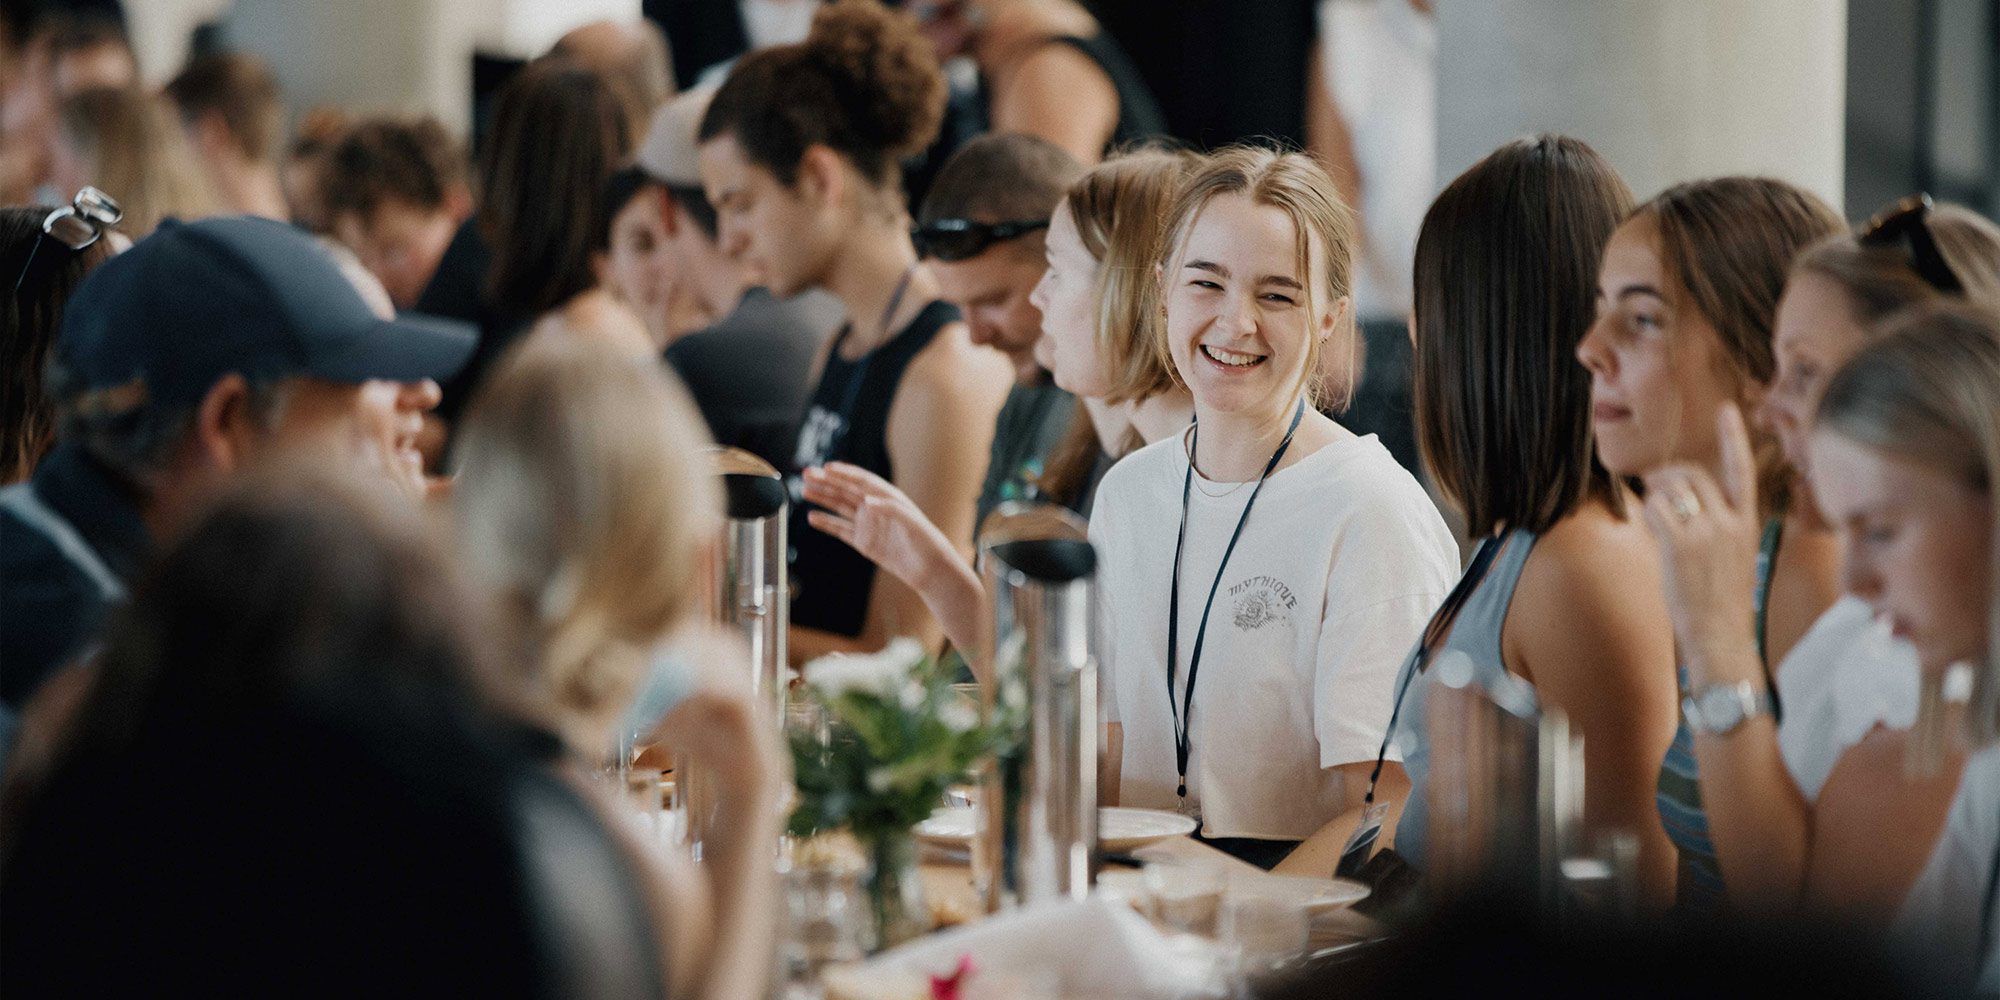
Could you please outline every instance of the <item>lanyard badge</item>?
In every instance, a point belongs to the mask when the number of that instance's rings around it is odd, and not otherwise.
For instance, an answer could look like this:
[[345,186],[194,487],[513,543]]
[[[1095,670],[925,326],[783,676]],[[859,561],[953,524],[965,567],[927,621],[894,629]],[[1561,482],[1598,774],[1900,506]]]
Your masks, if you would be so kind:
[[1306,411],[1302,398],[1285,436],[1265,466],[1250,494],[1219,563],[1204,606],[1192,649],[1182,699],[1175,701],[1174,681],[1178,656],[1178,603],[1181,566],[1186,536],[1187,518],[1199,431],[1197,423],[1190,442],[1188,468],[1184,478],[1181,514],[1170,589],[1166,671],[1167,689],[1174,728],[1178,783],[1176,793],[1179,799],[1178,811],[1198,819],[1198,806],[1189,800],[1187,784],[1187,771],[1191,753],[1191,717],[1196,678],[1212,604],[1230,558],[1240,538],[1261,488],[1287,452]]

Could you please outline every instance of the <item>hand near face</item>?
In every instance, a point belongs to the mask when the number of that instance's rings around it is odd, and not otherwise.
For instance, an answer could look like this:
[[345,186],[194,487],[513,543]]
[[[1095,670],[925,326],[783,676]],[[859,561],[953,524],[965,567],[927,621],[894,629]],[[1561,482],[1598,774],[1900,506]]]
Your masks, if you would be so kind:
[[663,716],[651,736],[671,747],[677,756],[696,759],[719,779],[718,788],[760,790],[789,782],[789,763],[778,744],[775,721],[753,695],[749,681],[753,669],[741,638],[708,628],[684,638],[680,648],[695,667],[694,689]]
[[836,462],[804,471],[804,498],[825,509],[807,512],[808,523],[844,542],[903,583],[919,591],[941,563],[959,558],[953,545],[908,496],[891,483],[857,466]]
[[1687,463],[1671,463],[1645,475],[1644,517],[1659,545],[1669,608],[1677,639],[1696,685],[1752,678],[1702,676],[1710,665],[1756,663],[1753,597],[1761,525],[1757,507],[1755,459],[1743,417],[1734,402],[1718,409],[1716,421],[1723,475],[1720,484],[1709,471]]

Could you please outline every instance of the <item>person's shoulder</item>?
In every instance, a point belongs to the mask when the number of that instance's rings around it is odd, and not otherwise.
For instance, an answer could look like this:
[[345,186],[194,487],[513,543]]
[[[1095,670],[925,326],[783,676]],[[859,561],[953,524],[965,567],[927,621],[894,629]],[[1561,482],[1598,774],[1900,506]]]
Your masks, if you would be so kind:
[[1105,473],[1100,482],[1099,493],[1100,498],[1107,492],[1117,493],[1135,489],[1152,490],[1157,488],[1157,484],[1179,474],[1185,467],[1182,435],[1175,434],[1143,446],[1116,460]]
[[972,343],[968,327],[954,310],[929,340],[911,359],[906,370],[906,378],[917,388],[932,391],[958,393],[972,392],[992,396],[996,413],[1014,383],[1012,366],[999,351]]
[[1642,522],[1631,516],[1621,519],[1599,506],[1587,506],[1558,522],[1537,538],[1531,565],[1548,568],[1555,578],[1578,587],[1607,582],[1630,587],[1635,573],[1657,576],[1658,560],[1656,543]]
[[2000,825],[2000,744],[1994,744],[1977,751],[1968,759],[1961,777],[1959,792],[1960,803],[1975,817],[1983,817],[1988,825]]
[[1664,620],[1665,608],[1658,581],[1660,570],[1656,545],[1644,525],[1631,517],[1621,519],[1600,506],[1588,505],[1536,537],[1534,549],[1522,570],[1516,593],[1519,608],[1529,611],[1543,608],[1561,616],[1587,608],[1594,617],[1612,615],[1622,608],[1629,614],[1650,616]]

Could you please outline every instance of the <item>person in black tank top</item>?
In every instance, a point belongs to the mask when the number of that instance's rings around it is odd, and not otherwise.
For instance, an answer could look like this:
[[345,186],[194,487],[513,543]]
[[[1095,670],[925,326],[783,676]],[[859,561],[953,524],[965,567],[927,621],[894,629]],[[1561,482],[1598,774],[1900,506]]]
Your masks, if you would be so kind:
[[[788,466],[792,473],[830,461],[847,462],[891,480],[969,559],[975,509],[996,419],[1014,376],[1003,354],[974,345],[956,309],[939,301],[938,279],[920,264],[908,225],[899,165],[936,135],[947,91],[932,48],[907,18],[870,0],[837,0],[820,8],[805,42],[761,50],[740,60],[714,96],[699,128],[699,171],[718,220],[718,243],[783,299],[817,287],[840,300],[848,321],[827,352]],[[874,651],[900,635],[935,648],[943,632],[918,595],[812,524],[811,511],[797,500],[790,515],[794,596],[788,647],[796,663],[834,652]]]
[[841,348],[852,332],[851,324],[838,334],[802,424],[788,482],[792,495],[790,522],[793,598],[791,617],[793,624],[856,637],[864,627],[876,566],[843,542],[808,524],[797,472],[835,460],[856,465],[892,481],[896,478],[888,447],[889,412],[909,363],[934,340],[941,328],[960,321],[959,311],[946,302],[930,302],[889,341],[856,361],[841,357]]
[[[910,5],[941,57],[969,56],[980,73],[978,106],[992,131],[1034,134],[1062,147],[1088,167],[1113,150],[1168,134],[1165,114],[1129,56],[1083,7],[1068,0],[1043,0],[986,7],[948,0],[931,0]],[[1072,58],[1047,58],[1050,49],[1072,50],[1088,63],[1087,67]]]

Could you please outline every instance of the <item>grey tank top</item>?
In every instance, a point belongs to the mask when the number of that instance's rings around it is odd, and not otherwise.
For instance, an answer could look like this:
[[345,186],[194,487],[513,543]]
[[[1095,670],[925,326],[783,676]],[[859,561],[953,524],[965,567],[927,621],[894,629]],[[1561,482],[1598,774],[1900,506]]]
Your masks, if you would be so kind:
[[[1519,578],[1537,537],[1530,531],[1513,530],[1501,536],[1481,542],[1481,546],[1501,546],[1454,619],[1444,640],[1431,650],[1430,664],[1420,664],[1421,640],[1398,674],[1397,689],[1404,692],[1392,737],[1411,783],[1410,795],[1394,837],[1394,849],[1416,868],[1424,868],[1428,819],[1427,789],[1430,754],[1424,722],[1427,694],[1435,682],[1435,672],[1425,669],[1447,652],[1461,653],[1473,663],[1475,681],[1491,682],[1507,674],[1502,648],[1502,628]],[[1475,555],[1472,566],[1482,561]]]

